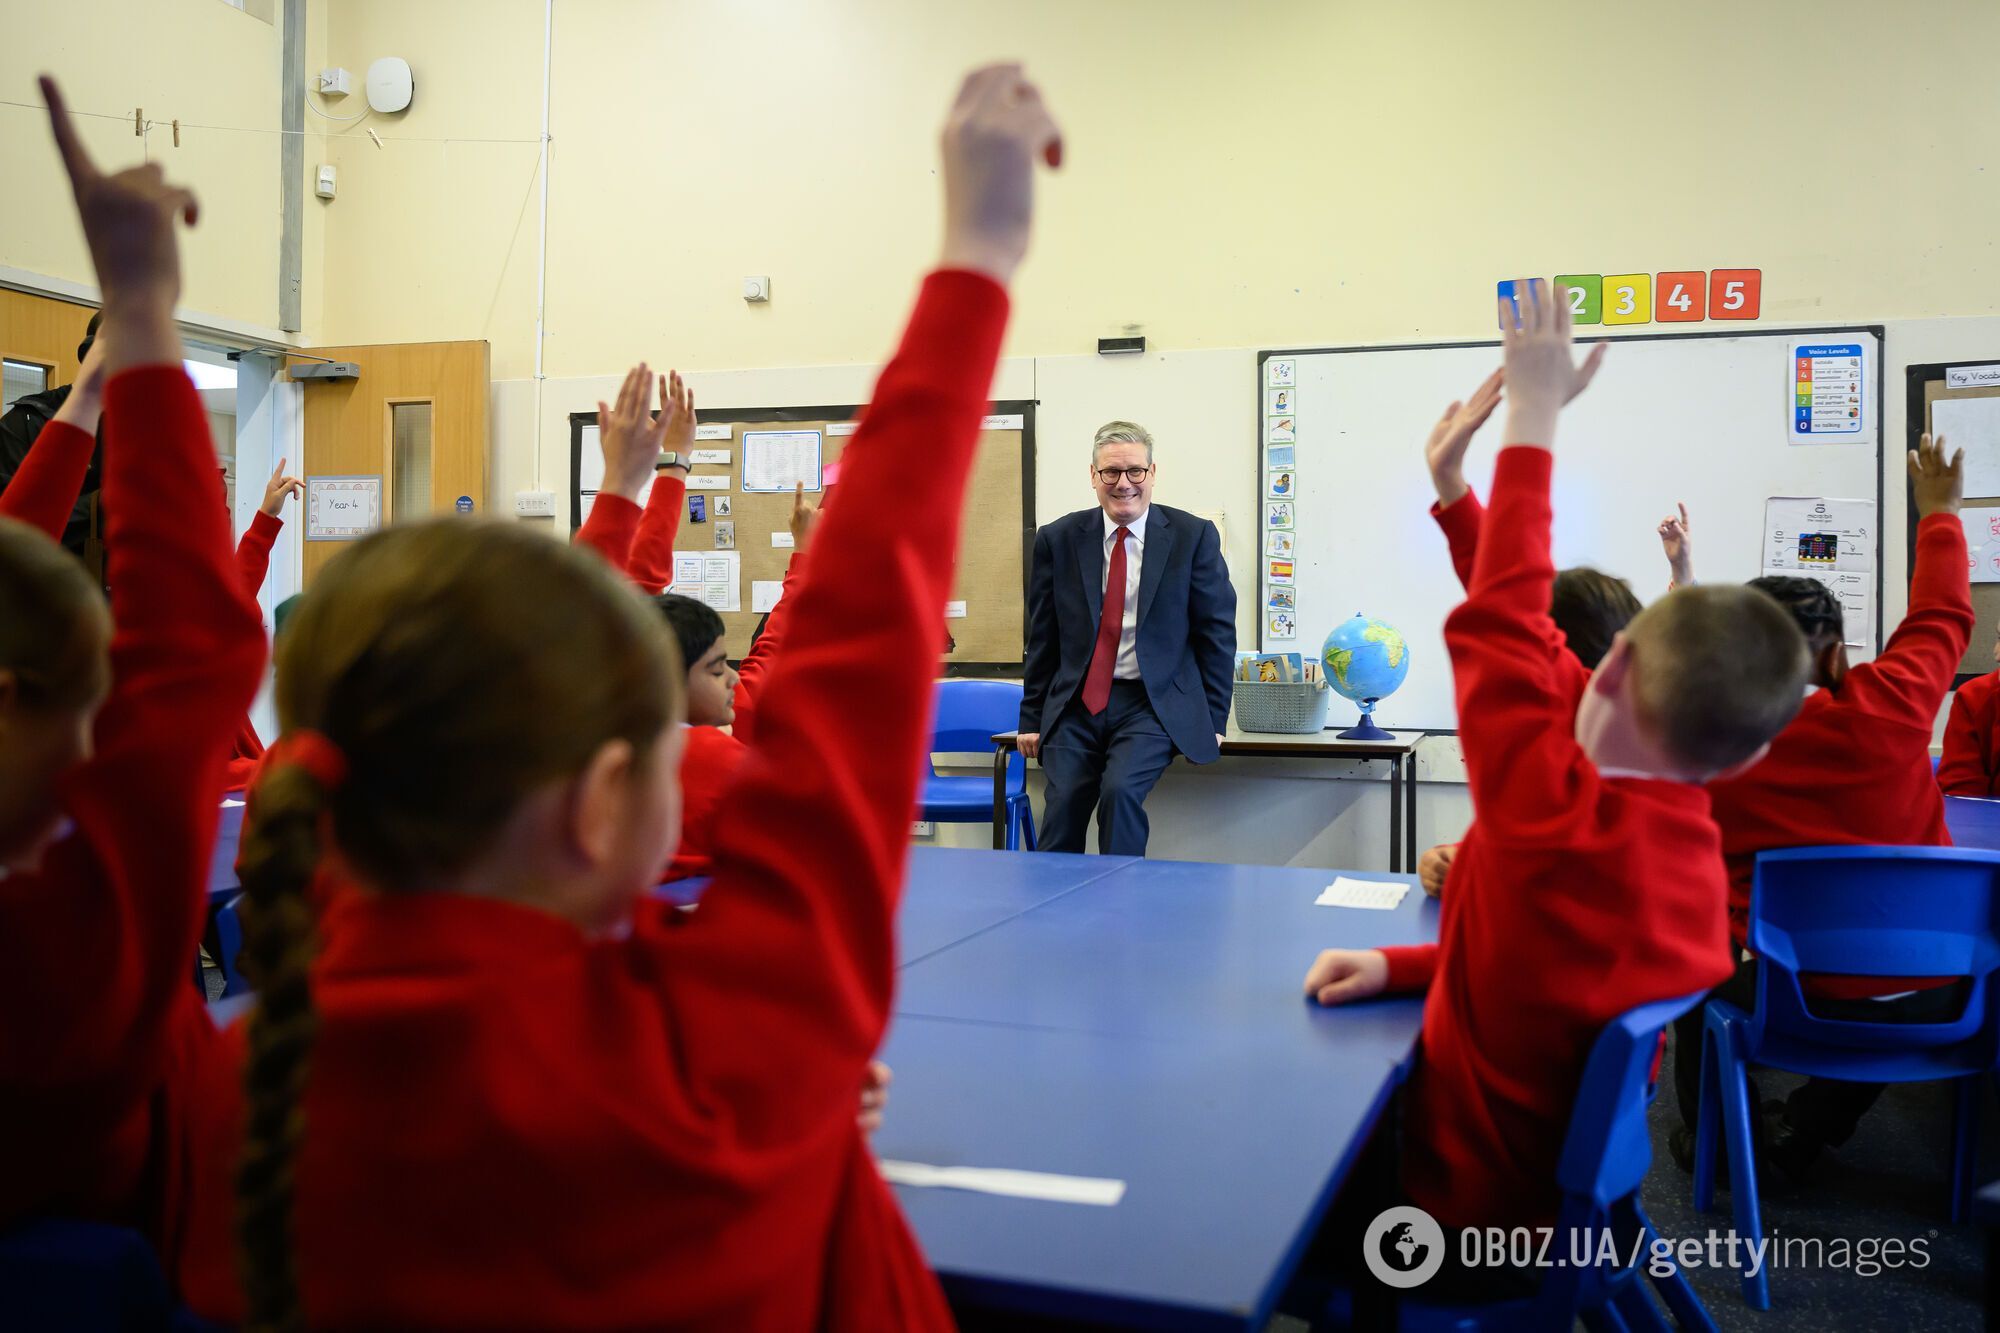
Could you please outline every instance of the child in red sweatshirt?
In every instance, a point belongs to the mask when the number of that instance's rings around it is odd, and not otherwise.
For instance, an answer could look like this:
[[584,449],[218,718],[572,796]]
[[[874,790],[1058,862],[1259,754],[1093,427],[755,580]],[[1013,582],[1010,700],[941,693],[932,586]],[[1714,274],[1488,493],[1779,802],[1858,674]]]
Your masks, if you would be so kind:
[[[157,165],[100,176],[77,141],[53,84],[43,83],[103,294],[104,487],[114,634],[95,595],[77,604],[74,581],[48,570],[33,580],[0,579],[6,599],[60,594],[75,611],[69,635],[46,625],[55,602],[43,601],[40,652],[61,649],[70,660],[61,675],[39,680],[35,662],[9,654],[0,766],[0,1011],[14,1017],[0,1028],[0,1138],[9,1156],[0,1176],[0,1227],[39,1211],[108,1218],[157,1229],[158,1109],[161,1086],[178,1059],[176,1028],[206,1020],[190,976],[203,924],[201,907],[218,809],[215,795],[234,728],[255,694],[265,655],[260,622],[230,562],[228,520],[215,485],[215,457],[201,403],[183,369],[173,311],[180,281],[172,218],[195,214],[192,196],[163,184]],[[10,608],[0,615],[0,643],[36,623]],[[24,759],[44,761],[41,782],[22,781]],[[25,702],[44,715],[40,727],[17,715]],[[110,697],[103,699],[104,638],[108,636]],[[32,537],[73,566],[53,541]],[[16,526],[9,545],[29,538]]]
[[[1008,311],[1005,286],[1027,245],[1033,153],[1056,158],[1056,130],[1017,66],[992,66],[969,77],[943,137],[947,243],[853,445],[845,502],[830,513],[797,591],[790,642],[766,684],[755,746],[714,834],[715,883],[698,925],[648,895],[676,844],[681,733],[660,617],[598,565],[514,525],[439,521],[385,529],[331,564],[287,629],[278,687],[286,731],[260,784],[243,860],[259,1003],[247,1025],[216,1032],[193,999],[147,1018],[172,1053],[153,1105],[155,1211],[167,1260],[198,1311],[263,1326],[946,1329],[951,1318],[856,1124],[853,1097],[890,1014],[897,902],[928,719],[924,705],[866,708],[857,699],[926,700],[976,444]],[[353,879],[314,925],[303,890],[324,855]],[[82,1013],[95,1008],[97,977],[73,976],[42,999]],[[202,894],[191,885],[170,910],[197,925]]]
[[[1949,713],[1937,775],[1939,785],[1944,794],[1990,798],[2000,796],[2000,735],[1996,735],[1996,712],[2000,710],[2000,670],[1979,676],[1956,688]],[[1995,642],[1994,660],[2000,664],[2000,642]]]
[[1341,1003],[1390,989],[1428,989],[1420,1047],[1405,1102],[1402,1185],[1413,1202],[1450,1227],[1551,1224],[1560,1199],[1554,1172],[1586,1056],[1608,1020],[1642,1003],[1701,991],[1730,972],[1721,853],[1702,781],[1755,757],[1799,707],[1808,662],[1799,632],[1769,599],[1737,587],[1675,591],[1634,618],[1575,698],[1575,665],[1548,615],[1552,583],[1549,440],[1575,381],[1569,311],[1537,282],[1505,338],[1509,419],[1466,601],[1447,619],[1446,632],[1476,823],[1456,858],[1437,946],[1321,953],[1304,985],[1323,1004]]
[[[1743,947],[1756,855],[1763,850],[1832,844],[1950,845],[1941,796],[1928,755],[1933,726],[1968,644],[1973,625],[1965,536],[1959,517],[1963,463],[1945,460],[1943,442],[1925,437],[1909,462],[1919,519],[1909,612],[1873,661],[1849,668],[1842,606],[1829,590],[1813,579],[1772,576],[1751,583],[1784,605],[1806,634],[1814,656],[1814,691],[1762,761],[1740,775],[1709,785],[1727,864],[1732,940]],[[1770,1105],[1762,1125],[1770,1158],[1786,1175],[1799,1176],[1824,1146],[1843,1143],[1881,1090],[1880,1085],[1811,1078],[1791,1095],[1783,1109]],[[1951,978],[1820,978],[1807,981],[1806,993],[1830,1014],[1887,1022],[1928,1021],[1958,1010],[1959,990]],[[1678,1160],[1690,1167],[1699,1091],[1699,1060],[1676,1054],[1676,1087],[1684,1122],[1669,1141]],[[1748,1009],[1754,1004],[1756,962],[1750,959],[1717,994]],[[1698,1052],[1702,1023],[1697,1009],[1676,1025],[1678,1053]]]

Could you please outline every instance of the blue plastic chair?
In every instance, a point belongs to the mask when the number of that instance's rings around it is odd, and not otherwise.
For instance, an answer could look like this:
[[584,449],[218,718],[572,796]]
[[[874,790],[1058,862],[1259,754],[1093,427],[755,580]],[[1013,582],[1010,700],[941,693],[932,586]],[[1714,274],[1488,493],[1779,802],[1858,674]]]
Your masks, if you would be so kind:
[[0,1315],[9,1327],[52,1331],[73,1330],[167,1330],[173,1333],[221,1333],[219,1327],[197,1318],[173,1302],[158,1259],[148,1242],[134,1230],[107,1224],[59,1219],[38,1219],[0,1233]]
[[[1706,1005],[1695,1167],[1695,1207],[1712,1210],[1718,1130],[1727,1135],[1736,1232],[1751,1237],[1762,1236],[1752,1129],[1760,1109],[1750,1105],[1746,1069],[1754,1063],[1810,1075],[1881,1083],[1957,1079],[1951,1210],[1953,1222],[1964,1220],[1975,1164],[1979,1076],[1994,1070],[2000,1032],[1991,975],[2000,964],[2000,853],[1959,848],[1836,846],[1767,851],[1757,857],[1746,943],[1761,961],[1752,1013],[1719,999]],[[1964,1012],[1953,1021],[1926,1024],[1880,1023],[1823,1018],[1808,1011],[1799,978],[1801,973],[1868,976],[1954,976],[1971,982]],[[1768,1272],[1761,1268],[1741,1278],[1745,1300],[1756,1309],[1769,1309]]]
[[[1714,1331],[1716,1326],[1678,1266],[1668,1277],[1655,1276],[1646,1271],[1659,1236],[1640,1202],[1639,1191],[1653,1158],[1647,1111],[1657,1092],[1656,1074],[1664,1029],[1701,1000],[1700,993],[1641,1005],[1609,1023],[1593,1047],[1580,1083],[1556,1174],[1563,1196],[1549,1254],[1598,1253],[1603,1235],[1614,1236],[1619,1257],[1596,1267],[1549,1267],[1534,1297],[1470,1307],[1427,1306],[1406,1298],[1399,1308],[1399,1327],[1406,1330],[1569,1329],[1580,1319],[1589,1329],[1667,1329],[1667,1324],[1647,1291],[1648,1278],[1681,1328]],[[1573,1252],[1571,1237],[1581,1237]]]
[[223,973],[224,983],[221,999],[250,994],[250,987],[238,968],[238,958],[245,942],[239,908],[244,895],[237,893],[215,909],[213,919],[216,948],[215,961]]
[[[1024,687],[1017,683],[977,680],[945,680],[937,683],[933,737],[924,762],[920,820],[949,823],[990,823],[993,817],[993,784],[991,778],[939,775],[930,757],[937,753],[992,753],[992,736],[1017,728]],[[1008,757],[1005,808],[1005,847],[1034,849],[1035,839],[1031,804],[1026,789],[1026,761],[1017,751]]]

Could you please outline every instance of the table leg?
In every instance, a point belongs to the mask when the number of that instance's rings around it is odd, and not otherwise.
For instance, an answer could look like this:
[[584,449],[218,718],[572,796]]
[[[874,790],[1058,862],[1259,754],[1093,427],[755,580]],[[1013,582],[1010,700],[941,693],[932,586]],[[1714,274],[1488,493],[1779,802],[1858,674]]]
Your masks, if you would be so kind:
[[1006,804],[1008,763],[1011,751],[1005,748],[996,748],[994,755],[994,788],[992,826],[992,845],[995,850],[1005,850],[1008,809]]
[[1406,846],[1405,854],[1407,867],[1414,871],[1418,861],[1417,801],[1418,795],[1418,768],[1415,754],[1413,750],[1407,757],[1408,773],[1406,792],[1405,826]]
[[1400,873],[1404,870],[1403,859],[1404,834],[1402,826],[1403,806],[1403,770],[1401,756],[1391,756],[1390,834],[1389,869],[1391,873]]

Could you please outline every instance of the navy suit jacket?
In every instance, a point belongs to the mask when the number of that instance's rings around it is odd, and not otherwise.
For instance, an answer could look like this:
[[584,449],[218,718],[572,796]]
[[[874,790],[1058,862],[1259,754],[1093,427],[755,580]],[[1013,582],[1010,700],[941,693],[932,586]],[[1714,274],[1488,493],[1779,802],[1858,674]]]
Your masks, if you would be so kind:
[[[1210,520],[1156,503],[1149,510],[1138,597],[1137,659],[1150,703],[1175,747],[1196,764],[1218,758],[1216,735],[1225,732],[1232,698],[1235,649],[1235,594],[1222,558],[1218,529]],[[1092,508],[1064,516],[1037,530],[1029,586],[1024,698],[1019,721],[1020,731],[1047,734],[1082,684],[1093,654],[1102,607],[1105,557],[1102,509]]]

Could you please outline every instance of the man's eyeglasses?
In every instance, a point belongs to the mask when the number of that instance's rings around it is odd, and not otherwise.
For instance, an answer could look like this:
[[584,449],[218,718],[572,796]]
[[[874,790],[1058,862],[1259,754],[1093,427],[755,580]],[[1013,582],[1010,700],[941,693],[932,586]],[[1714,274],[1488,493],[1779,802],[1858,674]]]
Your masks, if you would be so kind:
[[1153,465],[1149,465],[1124,468],[1104,468],[1094,469],[1096,475],[1102,484],[1107,486],[1114,485],[1122,478],[1134,485],[1142,483],[1153,469]]

